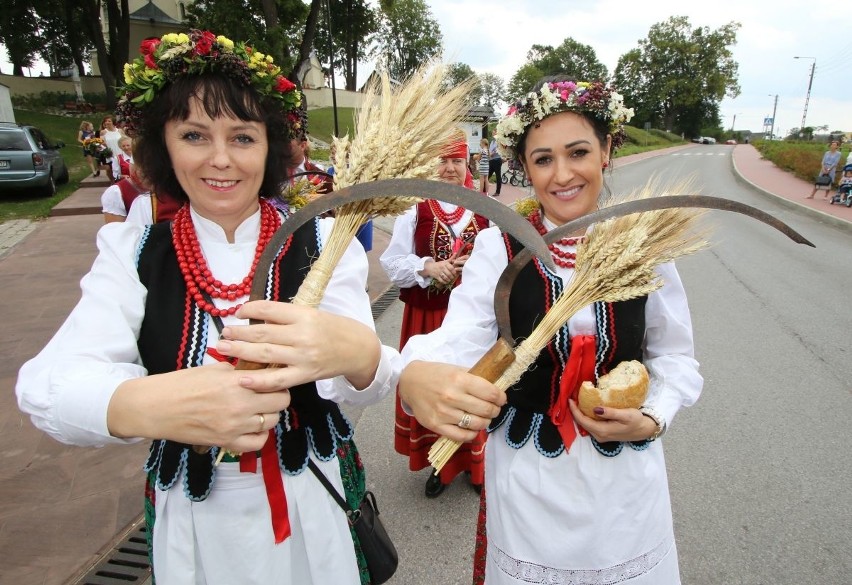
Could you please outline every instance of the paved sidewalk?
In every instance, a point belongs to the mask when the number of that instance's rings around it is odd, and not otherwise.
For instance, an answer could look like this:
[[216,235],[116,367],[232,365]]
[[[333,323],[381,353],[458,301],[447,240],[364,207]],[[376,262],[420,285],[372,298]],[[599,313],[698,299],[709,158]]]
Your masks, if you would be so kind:
[[[47,342],[79,298],[78,282],[95,258],[95,234],[103,222],[98,201],[104,186],[89,178],[81,189],[56,207],[54,216],[40,222],[13,221],[0,224],[0,274],[7,302],[0,304],[0,322],[5,323],[0,345],[5,360],[0,361],[0,524],[0,549],[3,553],[0,585],[60,585],[71,583],[111,547],[116,539],[142,511],[142,477],[138,469],[147,451],[147,445],[108,447],[96,450],[64,446],[38,432],[17,408],[13,389],[19,367]],[[820,192],[814,200],[804,199],[813,186],[795,178],[761,159],[752,145],[735,146],[732,160],[737,175],[760,191],[852,230],[852,210],[822,201]],[[374,301],[391,287],[377,260],[389,241],[393,220],[384,219],[375,221],[374,248],[368,255],[370,261],[369,292]],[[617,159],[617,166],[693,147],[689,145]],[[509,204],[526,195],[528,190],[504,184],[499,201]]]

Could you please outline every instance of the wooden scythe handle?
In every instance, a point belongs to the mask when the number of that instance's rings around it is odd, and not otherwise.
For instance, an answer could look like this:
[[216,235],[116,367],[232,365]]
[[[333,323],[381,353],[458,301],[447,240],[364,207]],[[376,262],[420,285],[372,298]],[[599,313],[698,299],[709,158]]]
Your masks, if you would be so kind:
[[491,349],[490,348],[468,372],[494,383],[514,361],[516,357],[511,346],[504,338],[500,337]]

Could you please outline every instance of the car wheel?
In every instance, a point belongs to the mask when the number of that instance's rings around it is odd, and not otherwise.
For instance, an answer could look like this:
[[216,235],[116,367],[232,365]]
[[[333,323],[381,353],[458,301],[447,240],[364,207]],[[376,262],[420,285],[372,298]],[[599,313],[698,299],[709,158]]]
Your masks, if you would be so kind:
[[56,183],[51,173],[48,177],[48,181],[46,185],[42,189],[42,195],[45,197],[52,197],[56,192]]
[[69,180],[69,172],[67,166],[64,166],[61,172],[57,182],[59,184],[64,184],[68,182]]

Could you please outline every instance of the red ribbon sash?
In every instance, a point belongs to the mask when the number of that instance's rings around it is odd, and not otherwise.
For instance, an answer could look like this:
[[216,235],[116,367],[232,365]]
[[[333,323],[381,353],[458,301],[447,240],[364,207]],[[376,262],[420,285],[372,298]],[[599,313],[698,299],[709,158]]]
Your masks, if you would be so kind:
[[[274,429],[270,429],[267,440],[261,451],[261,463],[266,491],[271,513],[271,518],[276,544],[280,544],[291,535],[287,501],[278,461],[278,455],[276,447],[276,437]],[[257,473],[257,455],[254,451],[240,454],[240,472]]]
[[[596,348],[596,337],[592,335],[577,335],[572,338],[569,358],[560,379],[559,394],[556,401],[548,413],[553,423],[562,437],[566,452],[568,452],[577,434],[574,419],[568,404],[569,399],[577,400],[579,389],[583,381],[594,381]],[[580,433],[585,436],[587,432],[580,428]]]

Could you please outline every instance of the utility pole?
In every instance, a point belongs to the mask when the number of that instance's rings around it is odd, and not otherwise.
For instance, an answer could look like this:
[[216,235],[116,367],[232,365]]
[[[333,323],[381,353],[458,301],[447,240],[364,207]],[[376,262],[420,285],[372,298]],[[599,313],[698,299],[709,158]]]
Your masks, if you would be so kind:
[[800,137],[804,131],[806,123],[806,119],[809,101],[812,85],[815,68],[816,59],[812,57],[795,56],[794,59],[812,59],[813,61],[811,68],[807,93],[804,107],[803,116],[800,128]]
[[[778,94],[774,94],[774,101],[773,112],[771,120],[770,137],[771,141],[774,137],[774,126],[778,100]],[[771,97],[772,97],[772,94],[767,94]]]

